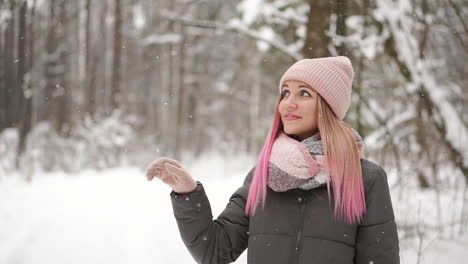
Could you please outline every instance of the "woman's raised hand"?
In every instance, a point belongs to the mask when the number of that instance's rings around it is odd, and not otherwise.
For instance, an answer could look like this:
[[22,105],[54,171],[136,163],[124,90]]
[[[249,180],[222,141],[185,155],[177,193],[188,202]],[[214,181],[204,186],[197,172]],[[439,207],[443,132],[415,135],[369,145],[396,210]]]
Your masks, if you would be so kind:
[[187,193],[191,192],[195,190],[197,186],[196,182],[191,176],[182,166],[178,161],[166,157],[162,157],[150,163],[147,169],[146,174],[147,179],[150,181],[154,178],[158,178],[172,188],[174,192],[181,193]]

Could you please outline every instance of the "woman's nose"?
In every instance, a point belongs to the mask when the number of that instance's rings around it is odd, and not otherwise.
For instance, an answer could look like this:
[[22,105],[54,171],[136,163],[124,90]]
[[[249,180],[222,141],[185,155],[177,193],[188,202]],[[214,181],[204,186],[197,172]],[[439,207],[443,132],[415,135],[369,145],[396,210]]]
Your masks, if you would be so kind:
[[294,96],[290,96],[286,99],[286,103],[285,101],[287,108],[297,108],[297,104],[295,99]]

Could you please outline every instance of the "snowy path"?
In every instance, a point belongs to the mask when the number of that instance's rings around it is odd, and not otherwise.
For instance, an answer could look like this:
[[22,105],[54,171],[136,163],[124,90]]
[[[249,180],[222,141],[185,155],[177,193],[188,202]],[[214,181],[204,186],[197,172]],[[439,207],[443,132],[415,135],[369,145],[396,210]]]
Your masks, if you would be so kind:
[[[171,207],[168,187],[157,181],[148,182],[140,170],[129,168],[122,168],[101,172],[88,171],[75,175],[48,174],[38,176],[36,181],[28,185],[10,178],[0,183],[0,264],[61,263],[73,264],[110,263],[159,263],[166,264],[195,263],[181,241]],[[245,176],[242,172],[224,179],[200,179],[204,184],[213,209],[213,215],[217,216],[226,205],[229,197],[240,185]],[[467,239],[457,242],[435,242],[425,253],[422,263],[462,263],[468,258]],[[407,249],[402,252],[402,263],[416,263],[415,250]],[[245,251],[236,263],[246,264],[246,252]]]

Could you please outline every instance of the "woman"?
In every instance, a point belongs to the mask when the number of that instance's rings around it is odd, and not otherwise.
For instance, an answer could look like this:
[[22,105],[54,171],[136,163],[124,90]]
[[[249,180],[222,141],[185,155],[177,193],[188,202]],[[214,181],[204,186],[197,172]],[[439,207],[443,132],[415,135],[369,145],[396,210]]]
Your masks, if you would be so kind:
[[250,170],[242,185],[231,197],[227,206],[217,219],[213,220],[210,204],[201,182],[195,181],[177,161],[167,158],[160,158],[149,165],[147,173],[148,180],[159,178],[173,189],[171,196],[174,213],[183,241],[197,263],[232,263],[248,247],[248,264],[333,263],[346,264],[350,263],[375,264],[399,263],[399,242],[386,173],[382,167],[362,157],[362,140],[358,133],[342,121],[349,107],[354,73],[350,60],[343,56],[312,59],[304,59],[297,62],[288,69],[280,80],[278,101],[272,127],[255,167]]

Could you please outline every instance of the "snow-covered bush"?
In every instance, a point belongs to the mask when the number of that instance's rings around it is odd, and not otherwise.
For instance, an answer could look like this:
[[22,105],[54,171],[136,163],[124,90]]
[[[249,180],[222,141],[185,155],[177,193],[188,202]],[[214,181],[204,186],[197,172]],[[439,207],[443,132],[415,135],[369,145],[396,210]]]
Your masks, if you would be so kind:
[[[31,177],[31,175],[41,170],[46,171],[57,171],[74,172],[89,168],[100,169],[124,165],[128,164],[127,156],[132,155],[127,151],[128,145],[138,141],[135,130],[136,119],[130,116],[125,116],[119,111],[114,111],[112,115],[99,121],[93,121],[89,118],[85,119],[83,123],[78,125],[67,135],[62,135],[55,130],[50,122],[40,122],[32,129],[27,138],[25,152],[21,155],[20,169],[26,177]],[[138,150],[130,148],[134,151]]]
[[135,120],[131,117],[122,115],[120,111],[114,111],[110,117],[97,122],[92,122],[89,118],[73,131],[74,133],[71,138],[75,141],[77,154],[74,161],[69,161],[80,165],[77,169],[84,167],[102,168],[118,166],[126,162],[125,154],[127,151],[127,147],[135,136],[136,132],[134,126]]
[[0,180],[6,175],[14,170],[15,170],[15,163],[19,140],[18,131],[16,128],[9,128],[0,132]]

